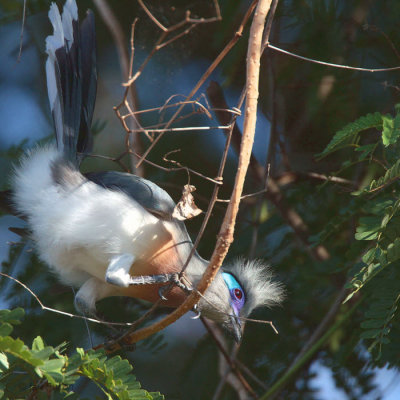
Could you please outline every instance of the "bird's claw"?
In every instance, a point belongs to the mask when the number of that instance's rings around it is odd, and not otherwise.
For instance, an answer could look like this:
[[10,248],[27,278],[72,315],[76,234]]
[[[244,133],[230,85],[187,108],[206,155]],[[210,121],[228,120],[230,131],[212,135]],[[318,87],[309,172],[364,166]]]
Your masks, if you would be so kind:
[[182,282],[181,277],[178,273],[171,275],[171,282],[175,285],[177,286],[184,291],[189,293],[193,291],[193,289],[188,287],[185,283]]
[[164,295],[164,293],[170,289],[171,285],[175,285],[184,291],[190,293],[194,290],[193,289],[189,287],[184,283],[182,282],[180,274],[176,273],[170,275],[169,280],[170,284],[165,286],[160,287],[158,291],[158,294],[161,300],[165,301],[168,300]]
[[166,286],[163,286],[159,288],[158,293],[159,296],[161,300],[165,301],[168,300],[164,295],[163,293],[165,292],[170,285]]
[[201,318],[199,317],[201,317],[201,313],[198,308],[198,306],[199,305],[195,304],[192,310],[196,315],[193,317],[189,317],[194,320]]

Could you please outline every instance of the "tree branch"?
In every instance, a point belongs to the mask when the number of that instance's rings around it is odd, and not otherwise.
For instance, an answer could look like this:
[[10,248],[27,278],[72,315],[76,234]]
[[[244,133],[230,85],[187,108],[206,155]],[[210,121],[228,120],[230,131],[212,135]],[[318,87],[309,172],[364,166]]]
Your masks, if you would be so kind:
[[247,95],[245,105],[244,126],[239,157],[239,163],[232,195],[217,239],[217,243],[208,266],[198,286],[197,290],[190,294],[183,304],[166,317],[148,327],[143,328],[135,332],[126,339],[126,343],[131,344],[143,339],[159,331],[174,322],[187,312],[193,308],[200,298],[199,291],[202,295],[209,286],[217,273],[224,259],[233,240],[234,227],[248,167],[255,133],[260,64],[260,60],[262,48],[262,37],[265,20],[271,4],[271,0],[259,0],[250,30],[249,43],[247,57],[246,82]]

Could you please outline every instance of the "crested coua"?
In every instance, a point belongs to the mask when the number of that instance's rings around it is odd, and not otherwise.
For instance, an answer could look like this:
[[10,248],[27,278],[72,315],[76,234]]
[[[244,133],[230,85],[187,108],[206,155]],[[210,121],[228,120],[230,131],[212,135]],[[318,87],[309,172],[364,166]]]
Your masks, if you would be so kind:
[[[46,68],[48,95],[55,128],[56,144],[33,148],[22,159],[13,176],[13,204],[20,215],[27,219],[33,240],[40,258],[58,274],[62,282],[79,288],[75,298],[76,309],[84,313],[94,313],[96,301],[111,296],[128,296],[155,302],[160,298],[160,288],[172,282],[178,283],[162,298],[162,305],[176,307],[183,302],[187,294],[177,278],[192,249],[193,245],[183,222],[172,216],[176,204],[170,196],[153,182],[131,174],[112,171],[83,174],[78,170],[82,158],[91,151],[92,142],[91,125],[95,101],[97,80],[94,17],[90,10],[80,25],[75,0],[67,0],[61,16],[56,4],[51,4],[49,16],[54,32],[46,40],[47,63]],[[239,341],[241,337],[241,318],[248,316],[253,309],[262,305],[270,306],[280,302],[283,294],[281,284],[271,281],[271,271],[260,261],[246,261],[239,259],[229,265],[224,265],[197,305],[197,310],[204,316],[222,324]],[[209,263],[195,251],[184,273],[191,287],[196,287]]]

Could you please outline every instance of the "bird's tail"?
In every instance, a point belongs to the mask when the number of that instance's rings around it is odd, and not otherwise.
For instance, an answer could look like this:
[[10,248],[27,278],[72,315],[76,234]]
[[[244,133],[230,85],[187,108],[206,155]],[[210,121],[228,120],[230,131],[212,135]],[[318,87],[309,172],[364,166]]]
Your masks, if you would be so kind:
[[56,4],[52,2],[49,13],[49,18],[53,26],[54,33],[46,38],[46,50],[48,57],[46,64],[46,69],[48,93],[52,115],[54,120],[57,148],[66,158],[78,166],[84,155],[90,152],[92,147],[92,135],[90,130],[95,103],[97,84],[95,35],[94,16],[90,10],[80,26],[78,20],[78,12],[75,0],[67,0],[61,16]]

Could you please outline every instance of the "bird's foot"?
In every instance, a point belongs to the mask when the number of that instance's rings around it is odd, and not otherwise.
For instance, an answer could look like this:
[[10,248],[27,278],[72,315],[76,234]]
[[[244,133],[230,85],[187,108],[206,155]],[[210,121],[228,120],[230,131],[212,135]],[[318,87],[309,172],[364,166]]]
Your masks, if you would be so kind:
[[158,291],[159,296],[163,301],[167,300],[167,299],[164,295],[164,293],[168,293],[172,286],[174,285],[178,287],[184,291],[188,293],[192,293],[193,289],[183,282],[183,277],[178,273],[172,273],[174,274],[169,274],[169,277],[168,282],[170,282],[170,284],[165,286],[160,287]]
[[198,304],[195,304],[192,310],[196,315],[193,317],[190,318],[194,320],[196,319],[199,319],[201,316],[201,312],[198,308]]

